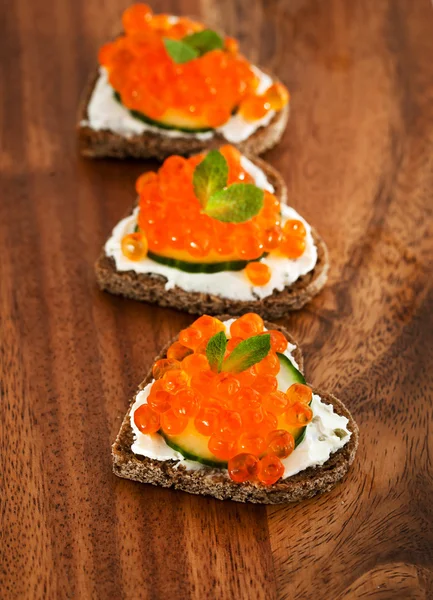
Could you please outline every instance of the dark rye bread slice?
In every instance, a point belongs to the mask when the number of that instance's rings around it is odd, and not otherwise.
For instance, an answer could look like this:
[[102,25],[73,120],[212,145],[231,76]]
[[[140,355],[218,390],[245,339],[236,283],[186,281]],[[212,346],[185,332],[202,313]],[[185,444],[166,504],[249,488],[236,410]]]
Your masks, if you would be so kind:
[[[107,256],[103,250],[95,265],[96,280],[101,290],[117,295],[121,295],[135,300],[158,304],[164,307],[170,307],[194,314],[216,314],[229,313],[233,315],[239,315],[249,312],[256,312],[264,318],[275,319],[280,318],[289,311],[300,309],[321,291],[326,282],[329,266],[327,246],[313,228],[313,238],[318,251],[318,258],[314,269],[280,292],[276,291],[266,298],[252,301],[238,301],[207,293],[189,292],[177,286],[169,290],[165,290],[166,277],[156,274],[139,274],[134,271],[117,271],[114,259]],[[259,158],[245,155],[264,171],[281,203],[287,203],[287,188],[280,174],[270,165]]]
[[[195,494],[210,495],[221,500],[229,499],[234,501],[270,504],[290,503],[310,498],[317,494],[329,491],[347,472],[354,459],[358,445],[359,432],[356,423],[344,404],[331,394],[313,390],[327,403],[333,405],[335,411],[349,420],[348,427],[352,434],[348,444],[333,454],[323,466],[311,467],[297,474],[270,486],[252,483],[237,484],[230,479],[226,471],[204,466],[198,470],[188,470],[182,465],[178,466],[175,460],[161,461],[140,456],[132,453],[133,434],[130,424],[130,409],[134,402],[133,398],[118,435],[112,448],[113,472],[120,477],[150,484],[173,488]],[[276,329],[282,332],[291,343],[296,343],[285,328],[265,321],[266,329]],[[301,370],[303,370],[303,360],[301,350],[297,347],[293,354]],[[138,391],[142,390],[152,379],[151,369],[146,378],[140,385]],[[164,357],[172,340],[155,360]],[[223,321],[229,317],[220,317]]]
[[[144,158],[155,157],[161,161],[173,154],[186,155],[217,147],[229,142],[220,134],[215,134],[211,139],[203,140],[191,137],[170,137],[161,133],[150,131],[127,137],[108,130],[95,130],[81,123],[88,121],[88,105],[99,76],[99,70],[91,78],[83,94],[79,108],[77,129],[79,148],[80,152],[83,156],[92,158],[113,157],[122,159],[130,157],[137,158]],[[235,145],[243,152],[255,155],[261,154],[278,143],[286,127],[290,108],[287,104],[284,109],[276,113],[270,123],[257,129],[248,139]],[[274,81],[278,81],[276,77],[272,76]]]

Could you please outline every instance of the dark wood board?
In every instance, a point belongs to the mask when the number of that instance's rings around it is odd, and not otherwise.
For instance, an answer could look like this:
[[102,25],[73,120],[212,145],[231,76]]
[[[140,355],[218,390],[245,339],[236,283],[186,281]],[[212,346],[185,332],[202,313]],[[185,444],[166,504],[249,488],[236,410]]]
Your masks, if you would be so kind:
[[429,0],[178,0],[153,2],[155,11],[200,15],[208,22],[238,37],[248,57],[274,70],[292,91],[292,114],[283,142],[264,157],[282,172],[288,184],[291,204],[316,226],[328,243],[332,265],[328,287],[306,309],[283,320],[303,346],[308,379],[343,398],[361,426],[359,457],[345,481],[329,494],[297,506],[264,508],[200,498],[117,479],[111,472],[110,449],[130,397],[160,347],[193,317],[104,295],[95,288],[93,264],[109,231],[132,203],[134,179],[152,163],[83,160],[77,155],[74,128],[80,93],[95,65],[97,48],[117,31],[125,0],[3,1],[0,25],[1,62],[0,337],[0,597],[4,599],[123,598],[313,599],[390,598],[433,598],[432,450],[433,342],[432,243],[433,181],[433,8]]

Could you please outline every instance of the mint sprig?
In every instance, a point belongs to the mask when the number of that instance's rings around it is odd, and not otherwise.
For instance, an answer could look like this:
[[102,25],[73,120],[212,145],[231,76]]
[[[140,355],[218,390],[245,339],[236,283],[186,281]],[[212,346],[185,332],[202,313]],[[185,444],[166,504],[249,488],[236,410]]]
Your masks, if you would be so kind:
[[227,358],[223,360],[221,368],[222,372],[227,372],[238,373],[246,370],[267,356],[271,348],[270,341],[270,334],[263,334],[251,337],[244,340],[238,344]]
[[199,52],[200,56],[210,51],[218,49],[223,49],[224,45],[224,41],[216,32],[210,29],[206,29],[201,31],[188,35],[182,38],[182,42],[187,44]]
[[165,48],[167,52],[174,62],[178,64],[182,64],[194,59],[199,56],[199,52],[193,47],[187,44],[182,41],[169,38],[164,38],[163,40]]
[[241,223],[247,221],[259,213],[263,205],[264,194],[263,190],[252,184],[240,183],[234,183],[228,187],[220,190],[211,196],[206,204],[204,212],[211,217],[223,222]]
[[220,372],[226,349],[227,345],[227,339],[225,334],[222,330],[209,339],[208,343],[206,347],[206,356],[208,360],[211,370],[218,373]]
[[163,41],[167,52],[176,64],[182,64],[199,57],[210,51],[217,49],[222,49],[224,46],[224,41],[215,31],[208,29],[203,30],[186,36],[180,40],[176,40],[171,38],[164,38]]
[[227,185],[228,173],[229,171],[227,162],[223,155],[218,150],[212,150],[207,155],[196,167],[193,174],[193,185],[195,194],[204,208],[209,199],[214,194],[225,187]]

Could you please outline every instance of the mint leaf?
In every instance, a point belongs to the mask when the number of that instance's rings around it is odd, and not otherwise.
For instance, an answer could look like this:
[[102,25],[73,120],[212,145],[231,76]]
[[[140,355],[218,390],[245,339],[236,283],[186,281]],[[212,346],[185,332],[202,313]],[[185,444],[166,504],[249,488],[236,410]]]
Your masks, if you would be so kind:
[[181,64],[187,62],[196,58],[199,56],[199,52],[195,49],[182,41],[172,39],[168,38],[164,38],[163,40],[166,51],[176,64]]
[[244,340],[238,344],[227,358],[223,361],[221,369],[222,371],[227,372],[239,373],[249,368],[267,356],[271,348],[270,341],[270,334],[263,334],[251,337]]
[[211,150],[206,156],[203,161],[198,164],[195,169],[193,175],[193,181],[194,191],[202,206],[206,206],[208,200],[212,195],[221,190],[227,185],[228,173],[228,165],[224,156],[218,150]]
[[222,38],[214,31],[210,29],[206,29],[201,31],[200,31],[184,37],[182,41],[198,51],[200,55],[202,55],[210,51],[217,49],[222,49],[224,46],[224,42]]
[[252,184],[240,183],[236,183],[215,193],[211,196],[206,204],[204,212],[211,217],[224,222],[228,222],[239,223],[247,221],[259,213],[263,205],[264,191]]
[[208,343],[206,347],[206,356],[208,360],[211,370],[219,373],[221,371],[221,367],[226,349],[227,343],[227,339],[225,334],[222,330],[209,339]]

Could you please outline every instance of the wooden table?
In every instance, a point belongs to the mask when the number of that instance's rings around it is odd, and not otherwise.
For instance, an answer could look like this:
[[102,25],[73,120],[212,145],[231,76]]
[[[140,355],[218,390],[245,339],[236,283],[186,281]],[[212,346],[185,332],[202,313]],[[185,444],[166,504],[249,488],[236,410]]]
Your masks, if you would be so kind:
[[238,37],[249,58],[276,71],[292,92],[292,115],[282,143],[265,156],[285,175],[292,205],[320,230],[329,246],[333,269],[324,292],[304,310],[283,321],[304,346],[308,379],[343,398],[358,420],[362,437],[357,460],[347,479],[331,493],[296,506],[264,507],[222,502],[120,480],[112,474],[110,450],[128,401],[161,346],[193,317],[105,295],[95,287],[93,264],[106,236],[134,199],[133,181],[148,165],[140,162],[88,161],[76,155],[74,124],[80,93],[94,66],[98,47],[118,29],[121,12],[128,1],[62,0],[55,2],[16,0],[2,10],[1,178],[0,227],[2,250],[0,261],[1,522],[0,596],[4,599],[270,599],[433,598],[432,464],[433,316],[432,271],[433,113],[433,9],[429,0],[201,0],[154,1],[154,10],[196,15]]

